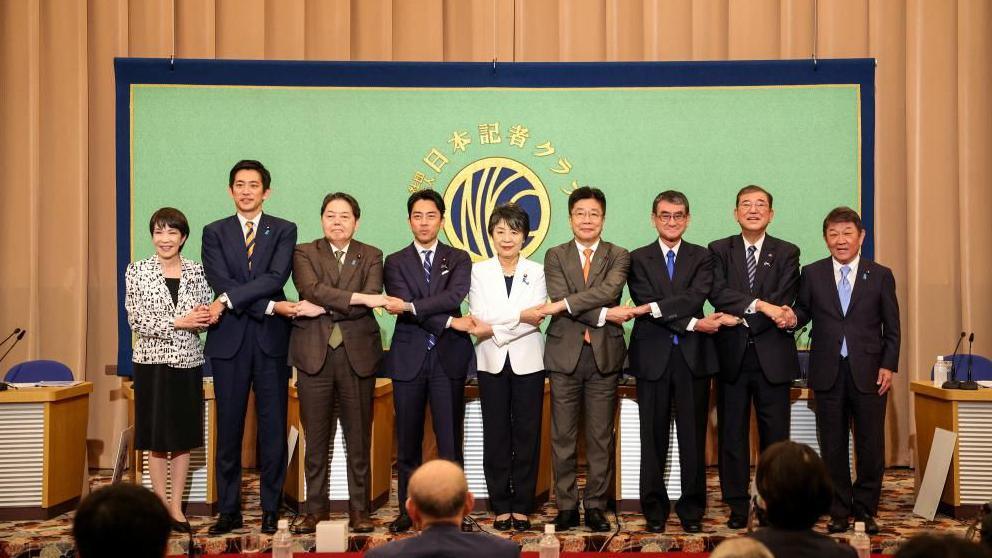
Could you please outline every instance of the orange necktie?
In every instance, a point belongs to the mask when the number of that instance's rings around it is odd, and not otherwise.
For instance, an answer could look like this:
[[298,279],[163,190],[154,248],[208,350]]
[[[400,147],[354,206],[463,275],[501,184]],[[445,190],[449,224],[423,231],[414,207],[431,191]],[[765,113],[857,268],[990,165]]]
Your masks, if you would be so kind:
[[[591,265],[591,257],[593,253],[593,249],[587,248],[583,250],[584,258],[584,262],[582,270],[584,281],[588,282]],[[584,339],[585,343],[591,343],[591,338],[589,329],[587,327],[584,332]]]

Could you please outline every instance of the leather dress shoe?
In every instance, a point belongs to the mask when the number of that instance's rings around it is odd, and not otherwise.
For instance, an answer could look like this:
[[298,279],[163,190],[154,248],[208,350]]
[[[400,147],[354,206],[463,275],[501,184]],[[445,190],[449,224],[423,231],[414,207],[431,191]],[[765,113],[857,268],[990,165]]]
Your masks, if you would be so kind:
[[374,525],[371,520],[369,512],[362,510],[351,510],[349,513],[349,526],[350,530],[356,533],[368,533],[374,531]]
[[681,523],[683,530],[687,533],[699,533],[702,531],[701,520],[682,520]]
[[493,524],[493,528],[499,531],[509,531],[513,526],[513,522],[512,517],[507,517],[504,519],[498,519],[494,520]]
[[839,533],[847,531],[849,527],[849,522],[847,517],[831,517],[831,518],[827,525],[827,529],[829,533]]
[[473,532],[475,524],[468,516],[464,516],[461,521],[460,530],[463,532]]
[[520,519],[514,518],[512,520],[512,526],[515,531],[526,531],[530,530],[532,526],[529,518]]
[[610,522],[607,520],[602,510],[595,508],[585,510],[585,525],[591,530],[595,532],[607,532],[611,530]]
[[412,521],[407,513],[400,513],[389,526],[389,531],[394,534],[407,531],[412,527]]
[[727,523],[728,528],[737,530],[745,528],[747,525],[747,516],[735,514],[731,514],[731,515]]
[[219,516],[217,521],[209,528],[208,533],[211,535],[219,535],[228,533],[234,529],[240,529],[243,525],[243,520],[241,514],[229,514],[221,513]]
[[661,533],[665,531],[666,526],[666,522],[664,519],[648,518],[646,520],[646,530],[652,533]]
[[579,526],[579,515],[578,511],[573,509],[574,510],[560,510],[554,521],[556,532],[566,531]]
[[278,512],[263,512],[262,517],[260,532],[264,534],[275,534],[277,530],[279,516]]
[[179,533],[188,534],[192,534],[193,530],[191,525],[188,520],[184,521],[180,521],[173,519],[171,527],[173,531]]
[[315,514],[310,514],[308,513],[298,522],[291,527],[291,532],[298,535],[315,533],[317,525],[320,521],[325,521],[329,519],[329,513]]
[[878,525],[874,518],[870,515],[864,514],[855,516],[855,521],[865,522],[865,530],[866,534],[871,535],[877,535],[880,530]]

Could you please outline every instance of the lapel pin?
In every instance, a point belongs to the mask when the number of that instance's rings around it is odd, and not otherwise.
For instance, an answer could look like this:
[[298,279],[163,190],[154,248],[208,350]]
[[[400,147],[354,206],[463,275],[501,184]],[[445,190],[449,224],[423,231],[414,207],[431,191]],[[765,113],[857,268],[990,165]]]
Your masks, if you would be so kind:
[[764,267],[765,266],[769,266],[770,268],[770,262],[767,261],[763,262]]
[[522,278],[522,283],[526,285],[529,285],[527,272],[525,273]]

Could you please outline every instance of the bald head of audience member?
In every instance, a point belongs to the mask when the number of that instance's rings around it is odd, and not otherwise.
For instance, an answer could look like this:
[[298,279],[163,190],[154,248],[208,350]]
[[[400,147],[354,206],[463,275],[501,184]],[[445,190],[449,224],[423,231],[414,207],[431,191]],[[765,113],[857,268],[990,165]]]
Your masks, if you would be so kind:
[[83,499],[75,514],[72,530],[79,558],[161,558],[165,556],[172,523],[171,517],[160,498],[150,491],[140,486],[127,483],[117,483],[97,490]]
[[762,543],[752,538],[746,537],[738,537],[734,538],[726,539],[718,545],[710,556],[710,558],[775,558],[770,550]]
[[410,478],[408,486],[408,496],[405,506],[410,517],[417,526],[422,529],[434,524],[446,523],[460,525],[463,517],[472,511],[474,504],[474,497],[468,490],[467,482],[463,470],[455,463],[445,460],[432,460],[420,466]]

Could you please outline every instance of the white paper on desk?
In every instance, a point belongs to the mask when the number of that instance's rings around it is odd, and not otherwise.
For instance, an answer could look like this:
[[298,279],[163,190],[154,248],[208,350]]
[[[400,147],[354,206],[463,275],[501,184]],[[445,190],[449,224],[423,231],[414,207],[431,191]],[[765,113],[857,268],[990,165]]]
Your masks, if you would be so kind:
[[79,380],[72,380],[68,381],[50,381],[28,382],[10,382],[7,384],[17,389],[37,387],[68,387],[77,385],[83,382]]
[[979,380],[981,381],[977,381],[977,382],[981,387],[988,388],[992,388],[992,380]]
[[914,506],[913,513],[932,521],[936,513],[947,477],[953,455],[957,433],[939,428],[935,428],[930,452],[923,480]]

